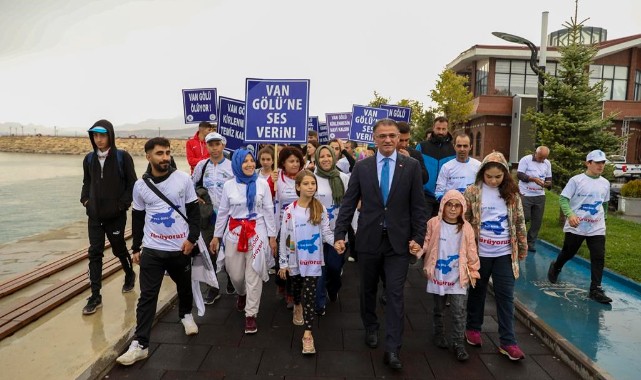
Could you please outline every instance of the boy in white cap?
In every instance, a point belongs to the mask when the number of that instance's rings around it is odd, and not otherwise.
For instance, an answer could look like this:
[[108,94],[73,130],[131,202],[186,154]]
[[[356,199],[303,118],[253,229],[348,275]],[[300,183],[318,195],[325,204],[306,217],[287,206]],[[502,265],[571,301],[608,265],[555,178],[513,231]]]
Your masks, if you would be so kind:
[[560,197],[560,206],[566,217],[564,229],[565,235],[563,247],[556,260],[551,262],[548,272],[548,280],[552,283],[556,283],[564,264],[573,258],[585,239],[590,253],[591,269],[591,281],[589,295],[591,299],[601,303],[609,303],[613,301],[605,294],[601,286],[605,257],[605,238],[606,226],[605,222],[608,203],[610,196],[610,182],[601,176],[606,162],[606,154],[600,150],[593,150],[586,157],[587,172],[572,177],[563,190]]
[[[209,157],[200,161],[195,167],[192,176],[192,181],[196,187],[197,195],[199,192],[198,188],[205,188],[211,200],[214,214],[207,225],[201,225],[201,231],[203,238],[208,247],[213,237],[215,221],[223,190],[223,185],[229,180],[234,178],[234,176],[230,160],[225,158],[224,151],[226,144],[226,138],[219,133],[215,132],[210,132],[205,137]],[[204,297],[204,303],[210,305],[220,298],[219,290],[215,288],[210,287]],[[235,291],[229,280],[227,289],[230,294]],[[204,203],[203,198],[199,196],[199,202]],[[216,258],[212,256],[212,262],[216,263]]]

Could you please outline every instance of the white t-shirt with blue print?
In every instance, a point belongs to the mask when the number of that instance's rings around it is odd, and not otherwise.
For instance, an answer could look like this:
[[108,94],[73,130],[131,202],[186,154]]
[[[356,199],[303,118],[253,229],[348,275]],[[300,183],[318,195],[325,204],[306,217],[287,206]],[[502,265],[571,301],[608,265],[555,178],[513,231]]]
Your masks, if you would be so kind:
[[[155,249],[165,251],[180,251],[184,242],[187,238],[189,233],[189,226],[186,220],[170,206],[153,192],[141,178],[134,184],[132,208],[141,211],[145,211],[145,218],[143,242],[145,248]],[[183,214],[187,214],[185,205],[195,201],[197,198],[193,184],[188,174],[180,171],[175,171],[165,180],[155,185]]]
[[481,221],[479,231],[479,256],[484,257],[498,257],[512,253],[511,246],[510,235],[508,221],[507,207],[505,201],[500,196],[499,190],[482,183],[481,208]]
[[602,203],[610,201],[610,186],[609,181],[602,177],[596,178],[592,178],[583,173],[571,178],[560,195],[570,200],[570,206],[574,214],[579,217],[581,223],[576,227],[569,226],[569,218],[566,220],[563,231],[585,236],[605,235],[606,226],[605,223],[605,215]]
[[459,251],[461,241],[462,233],[457,230],[457,225],[442,221],[439,239],[438,257],[434,272],[434,277],[427,281],[427,292],[440,295],[451,294],[466,294],[466,290],[460,286]]

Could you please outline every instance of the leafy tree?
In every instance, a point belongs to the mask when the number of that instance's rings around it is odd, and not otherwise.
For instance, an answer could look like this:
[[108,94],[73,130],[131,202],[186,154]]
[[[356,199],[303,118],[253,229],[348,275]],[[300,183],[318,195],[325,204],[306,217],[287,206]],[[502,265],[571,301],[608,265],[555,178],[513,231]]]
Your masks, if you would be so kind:
[[[425,139],[426,132],[431,129],[433,122],[434,116],[433,112],[429,110],[425,110],[422,103],[416,100],[407,99],[403,99],[394,104],[399,106],[408,107],[411,109],[411,115],[410,126],[411,124],[410,146],[414,146]],[[386,104],[392,104],[391,99],[381,96],[378,92],[374,91],[374,99],[368,103],[369,106],[376,107]]]
[[439,76],[436,84],[436,88],[430,91],[430,96],[432,100],[436,105],[434,112],[444,114],[449,120],[450,131],[453,130],[467,122],[473,109],[473,95],[466,85],[469,80],[466,76],[462,76],[449,69],[445,69]]
[[547,146],[551,149],[551,158],[556,190],[562,189],[571,177],[585,170],[584,160],[587,153],[595,149],[600,149],[608,153],[616,152],[622,140],[606,129],[612,124],[613,114],[602,118],[601,103],[604,96],[603,82],[589,84],[589,67],[598,50],[596,46],[581,44],[580,36],[584,21],[577,23],[576,7],[575,16],[565,23],[569,33],[567,45],[558,47],[561,54],[559,69],[556,77],[546,74],[543,88],[546,94],[543,100],[543,112],[539,113],[530,107],[523,118],[532,121],[538,143]]
[[376,91],[374,91],[374,98],[373,100],[369,102],[368,106],[373,107],[379,107],[382,105],[386,104],[390,104],[390,98],[387,98],[382,96]]

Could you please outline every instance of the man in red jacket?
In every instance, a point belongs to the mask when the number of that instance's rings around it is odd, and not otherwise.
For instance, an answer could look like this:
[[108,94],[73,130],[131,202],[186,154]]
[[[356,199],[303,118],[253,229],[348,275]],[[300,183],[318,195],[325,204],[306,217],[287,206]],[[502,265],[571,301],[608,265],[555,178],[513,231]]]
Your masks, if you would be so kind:
[[192,174],[195,167],[201,160],[209,158],[209,152],[205,140],[205,136],[209,133],[215,131],[217,124],[203,121],[204,122],[199,123],[198,130],[193,137],[188,140],[186,144],[186,152],[187,160],[190,166],[190,169]]

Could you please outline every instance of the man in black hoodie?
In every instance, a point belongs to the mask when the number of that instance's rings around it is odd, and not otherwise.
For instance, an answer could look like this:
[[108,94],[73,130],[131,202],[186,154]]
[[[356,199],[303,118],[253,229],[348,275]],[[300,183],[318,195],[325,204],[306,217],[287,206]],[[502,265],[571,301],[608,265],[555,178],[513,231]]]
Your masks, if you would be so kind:
[[113,125],[108,120],[98,120],[88,131],[89,137],[94,150],[86,155],[83,161],[84,175],[80,201],[86,209],[86,213],[88,217],[88,233],[90,245],[88,252],[89,258],[89,277],[91,285],[91,295],[88,299],[88,303],[83,309],[83,315],[94,314],[98,308],[102,307],[101,287],[103,256],[106,235],[111,245],[113,254],[120,259],[125,275],[125,279],[122,292],[129,292],[133,290],[136,276],[133,270],[130,256],[125,243],[124,234],[126,219],[126,212],[132,201],[132,191],[137,178],[132,157],[125,151],[116,149]]
[[452,143],[452,136],[449,132],[448,127],[448,119],[442,116],[435,118],[432,131],[427,139],[419,144],[416,148],[423,156],[423,160],[428,174],[428,180],[424,185],[424,193],[426,201],[428,219],[438,215],[439,207],[439,203],[435,196],[436,183],[441,167],[446,163],[456,157],[456,152]]

